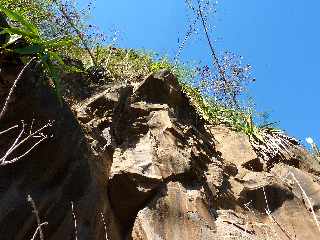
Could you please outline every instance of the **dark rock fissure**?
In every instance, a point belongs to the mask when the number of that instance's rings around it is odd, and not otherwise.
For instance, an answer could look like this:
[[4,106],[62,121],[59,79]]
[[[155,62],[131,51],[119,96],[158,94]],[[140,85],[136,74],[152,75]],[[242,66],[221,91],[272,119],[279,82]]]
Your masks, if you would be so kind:
[[255,210],[256,210],[261,213],[265,213],[267,209],[271,211],[271,213],[280,208],[285,201],[294,199],[294,194],[287,189],[277,185],[271,185],[263,188],[261,188],[253,190],[244,190],[241,194],[240,201],[243,205],[249,202],[250,202],[250,207]]

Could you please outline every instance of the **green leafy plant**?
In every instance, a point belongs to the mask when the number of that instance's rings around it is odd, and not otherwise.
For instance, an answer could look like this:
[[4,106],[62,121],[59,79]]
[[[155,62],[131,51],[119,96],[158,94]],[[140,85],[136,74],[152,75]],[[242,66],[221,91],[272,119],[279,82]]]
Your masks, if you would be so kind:
[[291,137],[287,136],[284,132],[279,129],[274,128],[272,123],[265,124],[260,126],[256,125],[253,120],[254,115],[250,109],[246,111],[227,107],[223,105],[211,98],[202,94],[200,88],[193,87],[188,84],[182,84],[182,89],[188,96],[191,102],[200,115],[208,122],[214,125],[224,125],[236,131],[245,133],[248,137],[253,147],[261,158],[267,161],[277,156],[284,159],[286,158],[288,150],[294,148],[299,144],[297,140]]
[[[195,71],[193,69],[181,64],[171,62],[169,58],[165,57],[158,57],[159,55],[155,53],[142,50],[127,49],[117,48],[110,46],[106,47],[99,47],[98,55],[95,50],[95,57],[97,61],[102,68],[106,70],[106,76],[104,80],[102,77],[102,81],[105,80],[117,82],[122,81],[138,81],[146,77],[151,74],[159,71],[165,69],[170,71],[182,82],[186,79],[193,77]],[[82,54],[78,56],[84,64],[85,68],[90,68],[91,64],[90,58],[87,53],[82,52]]]
[[61,49],[60,52],[69,57],[75,59],[85,51],[91,61],[91,65],[98,66],[99,64],[96,60],[95,54],[99,51],[99,47],[105,42],[105,35],[99,31],[97,27],[87,21],[90,14],[91,2],[83,9],[79,9],[77,5],[77,1],[61,0],[2,0],[2,6],[5,8],[18,13],[38,28],[42,38],[47,39],[67,38],[73,40],[73,44],[66,49]]
[[[269,124],[261,126],[255,125],[255,113],[253,108],[240,104],[240,99],[246,88],[246,84],[255,81],[250,75],[250,65],[242,65],[239,57],[228,52],[221,56],[216,53],[208,31],[208,14],[212,1],[195,0],[186,2],[194,15],[195,19],[185,39],[184,44],[198,24],[203,27],[212,57],[212,66],[192,67],[179,63],[177,57],[174,62],[166,57],[159,57],[153,53],[137,50],[116,48],[111,45],[107,47],[102,44],[101,36],[97,38],[95,34],[91,34],[90,25],[85,20],[85,14],[80,13],[70,1],[54,0],[3,0],[3,4],[0,9],[11,21],[11,26],[4,28],[1,34],[6,34],[10,37],[0,48],[5,51],[11,51],[25,58],[35,57],[43,68],[45,75],[51,79],[58,96],[61,98],[59,90],[60,80],[60,73],[64,71],[75,71],[72,67],[65,63],[67,58],[81,60],[89,76],[98,75],[98,82],[103,84],[107,81],[138,81],[165,68],[175,74],[185,92],[201,116],[213,125],[222,124],[248,135],[253,146],[257,149],[262,148],[260,152],[264,153],[264,158],[271,157],[275,154],[281,154],[288,148],[295,144],[295,140],[288,137],[281,131],[274,128]],[[25,45],[15,44],[21,40],[25,41]],[[181,52],[182,46],[177,55]]]
[[[53,82],[55,90],[60,100],[60,87],[59,89],[60,79],[59,75],[61,71],[65,66],[63,59],[59,54],[58,50],[69,46],[73,43],[72,39],[67,38],[63,38],[48,40],[42,37],[41,33],[37,27],[31,23],[18,13],[5,8],[0,5],[0,10],[7,16],[10,21],[14,22],[16,26],[7,27],[2,30],[1,34],[9,34],[8,41],[3,44],[0,48],[6,51],[10,51],[25,57],[31,56],[36,57],[40,65],[44,67],[44,72]],[[23,47],[8,48],[19,39],[23,39],[25,42]]]

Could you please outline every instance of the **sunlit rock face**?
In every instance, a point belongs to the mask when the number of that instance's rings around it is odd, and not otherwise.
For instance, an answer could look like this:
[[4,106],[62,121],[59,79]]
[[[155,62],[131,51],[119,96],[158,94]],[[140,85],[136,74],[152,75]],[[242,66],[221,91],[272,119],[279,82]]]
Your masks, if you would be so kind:
[[[66,239],[129,239],[133,240],[238,239],[318,239],[319,232],[318,225],[320,199],[319,190],[319,167],[312,157],[298,145],[287,154],[286,159],[275,157],[268,163],[256,152],[247,136],[223,126],[212,126],[199,116],[193,104],[183,92],[174,76],[165,70],[134,83],[116,83],[85,90],[76,80],[83,81],[85,77],[77,75],[64,76],[62,84],[69,90],[61,104],[48,85],[40,84],[36,74],[31,67],[17,88],[15,96],[10,103],[10,110],[1,121],[0,131],[23,120],[28,124],[34,121],[34,128],[38,127],[50,120],[54,120],[54,125],[46,130],[49,137],[19,162],[0,169],[0,239],[31,239],[37,228],[37,221],[26,196],[31,196],[37,208],[41,222],[49,222],[41,228],[45,239],[55,240]],[[9,80],[0,86],[1,104],[21,66],[16,62],[14,68],[0,76]],[[1,155],[7,148],[8,144],[18,133],[14,131],[0,139]]]

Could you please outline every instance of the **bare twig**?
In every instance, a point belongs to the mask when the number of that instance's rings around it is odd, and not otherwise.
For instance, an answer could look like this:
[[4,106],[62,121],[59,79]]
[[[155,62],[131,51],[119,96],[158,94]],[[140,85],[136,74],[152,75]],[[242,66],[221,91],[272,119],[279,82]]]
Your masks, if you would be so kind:
[[75,214],[73,201],[71,201],[71,206],[72,214],[74,222],[75,237],[75,240],[78,240],[78,236],[77,223],[76,214]]
[[198,6],[198,15],[200,16],[202,24],[205,34],[207,41],[211,51],[211,54],[213,58],[213,62],[219,72],[221,77],[225,83],[227,82],[226,75],[225,77],[225,72],[220,64],[218,57],[212,43],[209,35],[207,26],[203,13],[200,0],[197,0]]
[[[9,148],[5,153],[3,157],[0,158],[0,166],[3,166],[17,162],[19,160],[27,155],[36,147],[42,142],[50,136],[44,134],[43,131],[53,125],[53,121],[50,121],[46,124],[34,132],[32,132],[32,128],[27,136],[23,138],[23,136],[26,132],[25,125],[24,121],[20,121],[22,122],[22,127],[18,135],[11,146]],[[22,146],[25,143],[32,139],[37,139],[37,141],[30,147],[24,152],[18,156],[11,159],[8,159],[12,153]],[[0,133],[4,133],[9,131],[18,127],[18,125],[14,126]]]
[[[286,236],[288,239],[293,240],[293,239],[288,231],[282,227],[274,217],[272,214],[272,212],[270,210],[266,194],[265,189],[263,186],[262,188],[265,200],[266,206],[266,207],[265,211],[268,216],[271,220],[273,222],[277,225]],[[276,232],[274,231],[275,234],[278,239],[280,238],[278,237]]]
[[18,125],[15,125],[11,127],[0,132],[0,135],[4,134],[10,131],[11,130],[12,130],[19,127]]
[[15,80],[12,86],[6,99],[3,107],[0,114],[0,120],[1,120],[5,113],[6,113],[10,99],[11,98],[14,91],[18,82],[21,78],[26,70],[30,65],[36,58],[34,57],[29,60],[29,61],[22,69]]
[[40,224],[37,228],[31,240],[35,240],[35,239],[37,235],[39,231],[40,233],[40,229],[43,227],[41,226],[48,225],[48,222],[44,222]]
[[104,226],[105,234],[105,240],[108,240],[107,229],[107,227],[105,219],[103,212],[99,213],[101,214],[102,222]]
[[315,156],[319,158],[320,156],[320,150],[316,143],[312,142],[314,143],[311,144],[312,150]]
[[[269,240],[269,238],[270,240],[268,231],[269,227],[266,225],[268,224],[260,223],[254,223],[256,224],[251,224],[258,227],[262,229],[262,231],[264,231],[266,235],[266,239]],[[244,206],[252,215],[256,217],[256,213],[250,208],[250,203],[251,205],[252,201],[251,199],[250,201],[244,204]],[[248,219],[248,216],[247,217]]]
[[183,40],[180,45],[176,54],[175,58],[174,58],[177,63],[179,57],[180,56],[183,49],[186,44],[187,41],[196,30],[196,25],[199,19],[199,14],[198,14],[195,19],[190,25],[188,31],[187,31]]
[[290,172],[289,175],[291,175],[292,178],[296,183],[300,189],[304,197],[308,204],[313,217],[319,231],[320,233],[320,225],[316,215],[310,199],[307,195],[303,188],[302,187],[300,183],[292,172]]
[[80,40],[83,46],[88,53],[91,59],[94,66],[97,66],[97,63],[95,57],[94,57],[92,52],[87,42],[84,37],[84,33],[81,32],[74,23],[72,19],[70,17],[62,4],[58,3],[58,1],[57,0],[53,0],[53,2],[57,5],[59,10],[62,14],[65,19],[66,19],[68,23],[71,27],[76,33]]
[[35,236],[37,232],[39,232],[40,240],[44,240],[44,235],[41,227],[43,226],[41,225],[45,225],[48,223],[41,223],[38,210],[37,211],[36,205],[34,201],[30,195],[28,195],[27,198],[27,200],[30,204],[32,208],[32,212],[33,212],[36,218],[37,223],[37,227],[38,226],[36,231],[32,239],[34,239]]

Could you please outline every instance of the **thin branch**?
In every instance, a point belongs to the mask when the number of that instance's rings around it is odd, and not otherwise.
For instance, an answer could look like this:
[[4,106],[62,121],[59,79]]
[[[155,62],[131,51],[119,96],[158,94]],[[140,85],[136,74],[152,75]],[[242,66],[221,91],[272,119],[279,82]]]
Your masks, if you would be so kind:
[[33,126],[35,119],[32,119],[31,126],[30,125],[30,130],[29,134],[32,134]]
[[2,166],[3,166],[17,162],[19,160],[27,155],[37,146],[43,141],[47,138],[43,138],[41,139],[37,142],[30,148],[24,153],[18,157],[14,158],[11,160],[3,162],[3,164],[0,164]]
[[5,161],[8,156],[18,147],[18,143],[25,130],[25,125],[23,120],[21,121],[22,123],[22,128],[20,132],[11,146],[7,151],[3,158],[2,157],[0,161],[1,163]]
[[200,0],[197,0],[198,6],[198,15],[200,16],[203,27],[207,41],[211,51],[211,54],[213,58],[213,62],[214,64],[217,68],[222,78],[225,83],[227,82],[227,80],[225,76],[225,73],[219,62],[219,60],[216,53],[212,43],[209,35],[207,25],[206,27],[206,22],[204,17],[202,7],[201,9],[201,4]]
[[108,240],[107,229],[105,218],[103,212],[99,213],[101,214],[102,222],[104,226],[105,234],[105,240]]
[[[40,137],[48,137],[46,136],[41,132],[45,129],[52,126],[53,124],[53,122],[49,121],[49,122],[37,130],[33,133],[32,133],[25,138],[15,146],[13,150],[14,150],[19,147],[24,143],[30,139],[30,138],[35,137],[33,138]],[[37,135],[38,134],[40,135]]]
[[[293,238],[291,237],[289,232],[281,226],[278,222],[274,217],[272,214],[272,212],[270,210],[266,194],[265,189],[266,188],[262,187],[263,192],[266,205],[266,207],[265,211],[269,218],[270,218],[272,222],[276,223],[276,224],[286,236],[288,239],[293,240]],[[277,236],[277,233],[275,231],[274,232]],[[278,236],[277,237],[278,239]]]
[[9,101],[15,89],[18,82],[22,77],[24,73],[26,70],[30,65],[36,58],[37,57],[34,57],[29,60],[29,61],[23,68],[18,75],[13,84],[5,101],[5,103],[1,111],[0,116],[0,121],[6,112],[8,107],[8,105]]
[[0,135],[4,134],[10,131],[11,130],[12,130],[19,127],[18,125],[15,125],[11,127],[1,132],[0,131]]
[[62,5],[57,2],[57,0],[53,0],[53,2],[57,5],[59,10],[72,28],[76,33],[85,49],[88,53],[89,54],[92,61],[95,67],[96,65],[97,67],[97,63],[94,56],[93,55],[91,50],[88,45],[86,40],[84,39],[83,34],[77,27],[74,23],[72,19],[71,19],[66,11]]
[[71,206],[72,214],[74,222],[75,234],[75,240],[78,240],[78,236],[77,223],[76,215],[74,211],[74,205],[72,200],[71,202]]
[[186,33],[184,38],[181,44],[180,45],[175,57],[174,58],[175,62],[177,62],[179,57],[180,57],[181,53],[183,49],[186,44],[187,40],[191,37],[192,33],[196,31],[195,28],[196,25],[199,19],[199,14],[197,14],[196,19],[190,24],[189,29]]
[[42,226],[47,225],[48,225],[48,222],[44,222],[40,224],[37,228],[31,240],[35,240],[35,238],[42,227]]
[[[257,223],[253,224],[258,227],[261,227],[262,225],[262,230],[264,231],[266,235],[266,239],[268,240],[270,239],[269,236],[268,229],[271,228],[267,226],[269,225],[263,223],[259,224]],[[250,201],[244,204],[245,208],[255,217],[256,217],[256,213],[250,208],[250,203],[251,205],[252,201],[251,199]],[[266,202],[267,206],[269,205]],[[267,207],[268,209],[270,208],[268,207]]]
[[27,198],[27,200],[30,204],[32,208],[34,214],[36,218],[38,229],[37,227],[36,234],[39,230],[39,235],[41,240],[44,240],[44,236],[41,226],[44,224],[42,223],[41,223],[38,210],[37,211],[36,205],[34,201],[30,195],[28,195]]
[[[53,123],[54,122],[50,121],[46,124],[34,132],[33,133],[31,128],[28,135],[25,138],[21,139],[23,135],[26,132],[25,127],[24,121],[22,121],[22,128],[19,133],[14,142],[6,152],[2,158],[0,158],[0,166],[3,166],[17,162],[19,160],[27,155],[42,142],[49,137],[42,132],[47,128],[52,127]],[[32,138],[40,138],[36,142],[23,153],[16,157],[10,160],[8,160],[9,156],[16,150],[29,140]],[[7,132],[17,127],[17,125],[16,125],[2,132]]]
[[293,179],[296,183],[300,189],[305,199],[308,203],[309,207],[315,222],[320,233],[320,225],[316,215],[310,199],[307,195],[303,188],[302,187],[300,183],[292,172],[288,173],[291,175]]

